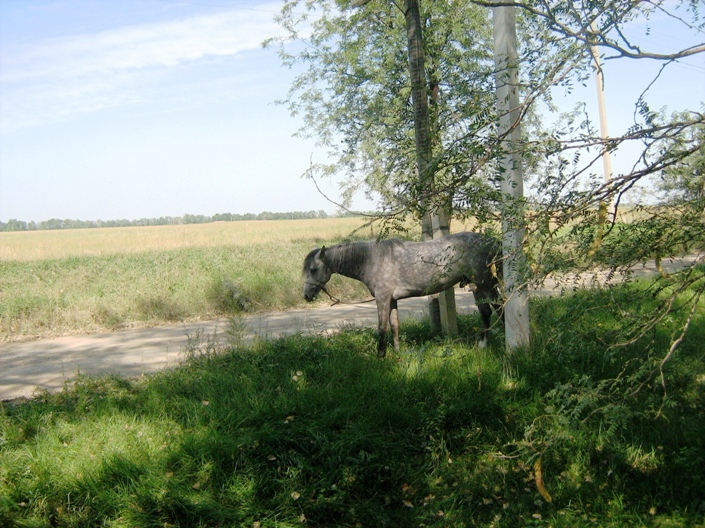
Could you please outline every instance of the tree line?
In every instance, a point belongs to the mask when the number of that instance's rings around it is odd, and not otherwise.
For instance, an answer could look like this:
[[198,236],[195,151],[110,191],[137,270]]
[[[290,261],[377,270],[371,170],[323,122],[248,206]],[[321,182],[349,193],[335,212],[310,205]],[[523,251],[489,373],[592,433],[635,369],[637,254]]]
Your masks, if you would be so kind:
[[[0,222],[0,231],[25,231],[119,227],[148,226],[195,224],[218,222],[281,220],[323,219],[331,217],[325,210],[311,210],[309,211],[279,212],[264,211],[258,214],[248,213],[243,214],[227,213],[219,213],[211,216],[187,214],[180,216],[164,216],[157,218],[143,218],[135,220],[122,219],[114,220],[97,220],[51,219],[39,222],[32,221],[28,222],[15,219],[11,219],[6,222]],[[345,216],[349,213],[339,213],[334,216]]]

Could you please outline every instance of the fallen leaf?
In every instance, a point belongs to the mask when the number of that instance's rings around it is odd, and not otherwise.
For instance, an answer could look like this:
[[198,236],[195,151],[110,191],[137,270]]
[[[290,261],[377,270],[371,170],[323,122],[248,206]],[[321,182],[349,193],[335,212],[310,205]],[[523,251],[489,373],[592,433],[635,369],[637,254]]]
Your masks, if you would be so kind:
[[410,501],[404,500],[402,502],[405,507],[412,508],[414,507],[412,503]]
[[192,485],[192,489],[197,490],[199,490],[201,486],[201,484],[200,482],[196,482],[196,483]]
[[295,491],[291,493],[291,496],[293,500],[298,500],[300,497],[301,496],[299,492]]

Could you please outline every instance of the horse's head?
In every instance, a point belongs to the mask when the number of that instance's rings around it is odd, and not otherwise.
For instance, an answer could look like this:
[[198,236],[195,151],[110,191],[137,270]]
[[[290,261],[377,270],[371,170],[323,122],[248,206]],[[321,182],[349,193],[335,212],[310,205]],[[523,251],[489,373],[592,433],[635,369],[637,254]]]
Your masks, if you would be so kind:
[[304,287],[303,291],[305,300],[310,302],[314,300],[318,294],[325,286],[332,276],[332,272],[323,260],[325,247],[319,249],[315,249],[310,252],[305,259],[303,268],[304,282]]

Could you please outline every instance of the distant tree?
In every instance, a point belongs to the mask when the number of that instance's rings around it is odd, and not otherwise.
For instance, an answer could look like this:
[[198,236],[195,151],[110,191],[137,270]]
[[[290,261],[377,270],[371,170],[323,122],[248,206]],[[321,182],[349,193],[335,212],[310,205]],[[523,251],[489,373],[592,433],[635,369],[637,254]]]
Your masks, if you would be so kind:
[[63,226],[63,221],[59,219],[50,219],[46,221],[43,221],[39,224],[41,229],[48,230],[57,229],[61,229]]
[[15,219],[11,219],[3,225],[2,230],[5,231],[24,231],[28,229],[27,223],[23,221]]

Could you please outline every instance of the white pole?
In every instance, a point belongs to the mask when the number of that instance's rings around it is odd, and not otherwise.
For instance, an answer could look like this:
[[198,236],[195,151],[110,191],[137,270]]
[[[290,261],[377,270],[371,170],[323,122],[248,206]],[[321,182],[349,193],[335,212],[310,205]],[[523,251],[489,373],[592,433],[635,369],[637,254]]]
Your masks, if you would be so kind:
[[501,182],[501,190],[504,197],[502,228],[503,268],[504,287],[506,299],[504,308],[506,345],[508,354],[518,347],[527,347],[530,341],[529,316],[529,294],[523,277],[526,266],[526,260],[523,251],[525,233],[523,197],[523,177],[521,155],[519,149],[521,138],[520,120],[521,116],[518,89],[518,58],[516,42],[516,29],[515,8],[510,6],[493,7],[493,23],[497,106],[499,118],[499,134],[504,137],[502,144],[505,154],[500,162],[503,172]]
[[[604,95],[604,79],[599,57],[599,50],[596,45],[591,44],[590,48],[593,59],[596,76],[597,97],[600,126],[600,136],[604,143],[602,154],[604,180],[607,185],[612,179],[612,175],[611,158],[610,153],[606,145],[606,141],[609,136],[608,131],[607,119]],[[613,201],[610,199],[607,206],[607,213],[611,218],[615,214]],[[591,30],[595,33],[597,32],[594,20],[591,24]]]

